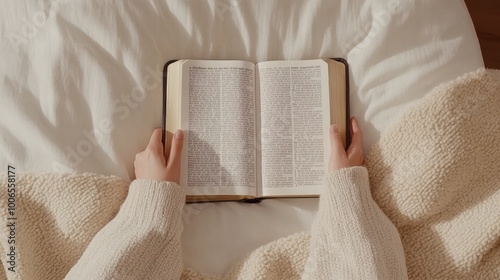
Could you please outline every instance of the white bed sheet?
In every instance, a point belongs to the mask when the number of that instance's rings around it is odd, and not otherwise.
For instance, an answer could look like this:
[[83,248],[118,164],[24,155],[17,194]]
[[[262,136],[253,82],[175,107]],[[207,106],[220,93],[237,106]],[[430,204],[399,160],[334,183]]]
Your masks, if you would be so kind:
[[[1,96],[0,107],[0,166],[13,165],[20,171],[50,171],[93,172],[116,175],[128,180],[132,179],[134,155],[145,147],[152,130],[161,125],[161,68],[166,61],[177,58],[267,60],[330,57],[344,57],[350,62],[351,113],[359,118],[363,130],[365,151],[376,141],[389,124],[397,120],[403,112],[437,85],[484,65],[476,36],[464,2],[454,0],[357,1],[347,0],[300,1],[198,0],[176,1],[17,1],[1,0],[0,25]],[[256,204],[230,203],[212,203],[185,206],[183,244],[185,264],[206,273],[221,273],[246,252],[270,241],[309,228],[317,209],[317,199],[275,199]]]

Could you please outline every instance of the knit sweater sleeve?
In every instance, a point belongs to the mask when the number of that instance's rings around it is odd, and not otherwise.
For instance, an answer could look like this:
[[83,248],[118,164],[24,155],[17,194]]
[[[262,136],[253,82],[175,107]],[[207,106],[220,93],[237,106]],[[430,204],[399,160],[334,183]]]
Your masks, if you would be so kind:
[[175,183],[156,180],[140,179],[132,182],[127,197],[115,218],[111,221],[96,234],[78,261],[66,275],[65,279],[179,279],[183,268],[180,239],[182,228],[182,211],[185,201],[185,190]]
[[396,228],[378,206],[372,198],[369,186],[368,173],[365,167],[351,167],[328,173],[325,179],[325,186],[320,198],[320,204],[318,212],[312,226],[310,252],[302,279],[363,279],[408,279],[404,252],[399,234]]

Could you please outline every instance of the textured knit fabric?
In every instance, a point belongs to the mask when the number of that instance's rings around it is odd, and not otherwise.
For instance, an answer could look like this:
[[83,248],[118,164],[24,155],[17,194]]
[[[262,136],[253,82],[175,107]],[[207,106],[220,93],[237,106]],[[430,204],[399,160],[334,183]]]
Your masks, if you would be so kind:
[[[500,279],[500,121],[500,72],[480,69],[436,89],[386,131],[366,158],[366,166],[369,172],[372,197],[400,232],[409,279]],[[144,198],[156,203],[162,203],[146,192],[138,197],[134,190],[117,177],[92,174],[45,174],[17,173],[16,239],[17,261],[15,274],[7,270],[8,265],[3,257],[0,278],[19,279],[62,279],[69,273],[68,278],[76,271],[88,272],[89,266],[98,273],[107,273],[107,266],[91,265],[92,257],[86,256],[100,250],[92,240],[104,237],[110,224],[119,217],[126,216],[135,222],[138,216],[117,214],[119,210]],[[253,274],[275,276],[274,272],[290,273],[289,280],[304,277],[315,278],[318,270],[337,266],[341,272],[343,263],[322,263],[314,255],[333,254],[335,250],[315,249],[315,245],[325,241],[322,233],[314,233],[324,214],[330,207],[323,196],[320,200],[322,204],[312,229],[314,235],[299,233],[270,243],[245,256],[225,276],[248,275],[245,269],[258,266]],[[355,242],[352,248],[366,253],[367,271],[382,273],[387,270],[396,255],[384,256],[385,264],[377,265],[378,254],[370,255],[377,251],[377,242],[390,242],[366,238],[374,247],[369,249],[362,243]],[[345,172],[342,179],[331,173],[327,179],[329,184],[336,180],[356,185],[363,181],[362,168],[353,168]],[[131,247],[126,231],[133,227],[124,225],[123,231],[111,243],[122,241],[129,252],[122,255],[128,258],[141,251],[141,246]],[[9,249],[7,243],[8,227],[0,227],[0,254],[5,257]],[[154,181],[141,182],[142,187],[151,187],[153,191],[182,191],[167,182],[160,190]],[[127,267],[118,265],[119,279],[128,279],[124,274],[142,261],[138,258]],[[210,279],[185,268],[181,277],[188,279]],[[7,181],[3,173],[0,178],[0,197],[7,197]],[[8,213],[7,204],[0,203],[0,219],[7,221]],[[352,192],[354,190],[329,188],[324,191]],[[172,204],[161,210],[176,212]],[[340,249],[339,254],[349,256],[352,252]],[[323,275],[317,278],[338,278],[338,275]],[[104,255],[112,259],[117,252],[111,251]],[[155,229],[151,235],[169,233]],[[349,272],[360,273],[358,267],[351,267]],[[363,191],[359,187],[359,193],[351,193],[353,199]],[[367,218],[360,215],[357,222]],[[147,213],[155,217],[154,213],[141,209]],[[169,249],[175,250],[175,241]],[[148,262],[154,257],[145,256]],[[332,198],[331,205],[339,198]],[[369,225],[360,229],[370,230]],[[384,230],[393,231],[388,225]]]
[[[182,209],[185,199],[185,189],[173,183],[154,180],[135,180],[130,186],[127,197],[114,218],[97,232],[80,256],[76,255],[73,264],[67,262],[66,270],[72,265],[65,279],[268,279],[330,279],[335,276],[344,279],[352,278],[375,279],[406,279],[407,275],[403,249],[398,232],[372,199],[368,182],[368,173],[364,167],[353,167],[330,173],[325,180],[325,190],[321,195],[319,211],[310,235],[305,233],[295,235],[264,246],[244,258],[223,276],[205,276],[190,270],[183,271],[180,238],[182,227]],[[45,266],[31,266],[23,261],[29,257],[42,262],[43,256],[30,256],[29,246],[40,247],[40,253],[45,244],[33,245],[34,241],[44,240],[45,235],[36,236],[36,226],[33,230],[34,235],[24,237],[32,244],[22,247],[29,249],[19,253],[19,271],[23,278],[27,275],[55,278],[64,277],[65,269],[46,270],[53,264]],[[54,181],[54,177],[38,175],[39,182],[62,183],[67,186],[76,177],[82,183],[78,175],[64,175]],[[72,206],[73,200],[58,211],[65,212],[84,209]],[[18,184],[23,185],[30,176],[22,176]],[[26,221],[37,222],[30,216],[22,216]],[[30,233],[28,229],[23,229],[20,234]],[[84,174],[89,180],[93,174]],[[44,189],[43,185],[37,185],[37,189]],[[111,184],[105,188],[120,186]],[[77,224],[79,221],[65,221]]]
[[311,230],[311,244],[310,254],[304,274],[302,279],[407,279],[407,273],[404,257],[398,231],[373,200],[370,191],[366,168],[356,167],[331,173],[327,177],[327,183],[320,197],[320,206]]
[[131,184],[128,195],[116,217],[97,233],[76,264],[65,278],[67,279],[178,279],[183,269],[180,240],[182,229],[182,210],[185,199],[185,189],[173,183],[144,179],[136,180]]
[[417,105],[383,133],[380,140],[370,151],[366,159],[374,199],[397,227],[401,235],[407,261],[409,277],[413,279],[500,279],[500,71],[480,69],[434,89]]

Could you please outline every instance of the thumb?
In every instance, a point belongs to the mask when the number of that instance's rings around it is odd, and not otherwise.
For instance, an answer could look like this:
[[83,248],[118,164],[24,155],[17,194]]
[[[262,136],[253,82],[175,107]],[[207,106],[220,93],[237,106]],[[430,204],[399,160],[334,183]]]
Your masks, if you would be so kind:
[[148,146],[149,149],[156,152],[163,152],[163,146],[161,141],[162,135],[162,129],[160,128],[158,128],[154,130],[151,136]]
[[171,146],[170,151],[167,162],[167,168],[175,168],[180,167],[181,156],[182,152],[184,136],[182,130],[177,130],[174,135],[173,137]]

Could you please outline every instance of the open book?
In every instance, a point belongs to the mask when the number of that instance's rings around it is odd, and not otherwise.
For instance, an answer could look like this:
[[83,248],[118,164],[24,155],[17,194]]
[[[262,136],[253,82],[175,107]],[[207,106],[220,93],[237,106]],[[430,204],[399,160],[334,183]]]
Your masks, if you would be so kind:
[[[237,200],[249,200],[268,197],[310,197],[319,195],[328,164],[330,149],[328,131],[331,123],[338,124],[345,148],[349,141],[348,124],[349,114],[347,62],[341,59],[318,59],[297,61],[271,61],[255,64],[247,61],[221,60],[180,60],[167,63],[164,69],[164,146],[169,147],[174,133],[178,128],[184,131],[184,146],[182,156],[181,185],[187,188],[187,202]],[[166,158],[170,149],[165,149]]]

